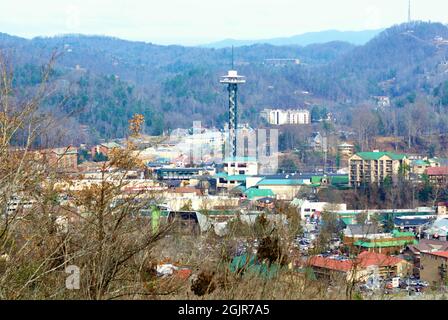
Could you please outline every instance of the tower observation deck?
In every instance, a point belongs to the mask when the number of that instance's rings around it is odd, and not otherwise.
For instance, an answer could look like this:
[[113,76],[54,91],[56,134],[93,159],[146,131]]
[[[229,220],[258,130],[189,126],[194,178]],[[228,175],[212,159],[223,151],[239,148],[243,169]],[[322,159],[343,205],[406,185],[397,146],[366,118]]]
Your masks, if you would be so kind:
[[230,155],[233,157],[237,157],[237,128],[238,122],[237,118],[238,110],[238,100],[237,102],[238,94],[238,85],[246,83],[245,77],[238,75],[237,71],[231,69],[226,76],[221,77],[220,83],[226,84],[228,85],[229,99],[229,138],[231,146],[231,151]]

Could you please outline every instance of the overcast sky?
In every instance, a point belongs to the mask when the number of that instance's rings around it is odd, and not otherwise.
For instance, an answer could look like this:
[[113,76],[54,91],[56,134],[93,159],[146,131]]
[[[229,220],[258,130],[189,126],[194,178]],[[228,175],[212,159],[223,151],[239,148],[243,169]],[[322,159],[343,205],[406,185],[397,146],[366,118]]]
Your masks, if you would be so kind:
[[[0,0],[0,31],[28,38],[41,35],[48,36],[67,33],[78,33],[117,36],[124,39],[148,41],[158,43],[199,44],[228,38],[243,39],[257,39],[290,36],[307,32],[332,29],[343,30],[361,30],[387,27],[407,20],[408,0],[242,0],[79,0]],[[413,19],[448,23],[448,0],[413,0]]]

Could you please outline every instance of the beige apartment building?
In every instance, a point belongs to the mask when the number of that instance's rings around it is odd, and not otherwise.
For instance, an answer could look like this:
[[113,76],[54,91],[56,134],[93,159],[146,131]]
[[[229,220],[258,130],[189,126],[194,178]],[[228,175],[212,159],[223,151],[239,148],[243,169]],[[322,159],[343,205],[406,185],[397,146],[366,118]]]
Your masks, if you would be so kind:
[[383,152],[375,151],[373,152],[363,152],[353,155],[349,160],[349,180],[350,186],[355,187],[360,186],[363,184],[376,184],[381,185],[387,177],[391,177],[394,182],[404,166],[409,166],[410,162],[405,155],[397,154],[390,152]]
[[441,252],[420,252],[420,276],[421,280],[428,282],[432,286],[436,287],[443,284],[446,284],[448,277],[447,269],[448,269],[448,251],[443,251]]

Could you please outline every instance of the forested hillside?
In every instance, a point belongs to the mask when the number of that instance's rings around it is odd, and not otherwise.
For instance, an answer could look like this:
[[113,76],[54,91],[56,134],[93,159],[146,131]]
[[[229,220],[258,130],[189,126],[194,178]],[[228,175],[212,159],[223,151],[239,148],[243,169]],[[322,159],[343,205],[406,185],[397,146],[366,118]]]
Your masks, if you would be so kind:
[[[193,120],[201,120],[207,125],[222,126],[227,118],[226,90],[219,82],[219,77],[225,74],[231,66],[231,48],[220,49],[154,45],[148,43],[127,41],[108,37],[73,35],[28,40],[0,33],[0,47],[14,68],[16,89],[23,92],[39,84],[41,67],[55,51],[62,54],[58,57],[52,79],[55,93],[46,100],[46,108],[61,116],[69,114],[72,126],[87,125],[89,129],[88,139],[120,137],[124,135],[128,119],[136,112],[144,114],[146,119],[146,133],[159,134],[164,130],[179,127],[191,127]],[[240,90],[241,119],[258,125],[258,111],[268,107],[311,107],[315,105],[325,105],[340,118],[343,124],[352,125],[353,119],[347,112],[362,106],[375,106],[371,96],[386,95],[392,99],[393,108],[403,108],[418,101],[448,108],[448,62],[448,44],[442,39],[448,39],[448,28],[441,24],[420,22],[391,27],[364,46],[356,46],[341,42],[311,45],[305,47],[287,46],[257,45],[235,48],[235,65],[239,72],[247,77],[247,83]],[[301,63],[282,66],[267,64],[264,59],[285,58],[300,59]]]

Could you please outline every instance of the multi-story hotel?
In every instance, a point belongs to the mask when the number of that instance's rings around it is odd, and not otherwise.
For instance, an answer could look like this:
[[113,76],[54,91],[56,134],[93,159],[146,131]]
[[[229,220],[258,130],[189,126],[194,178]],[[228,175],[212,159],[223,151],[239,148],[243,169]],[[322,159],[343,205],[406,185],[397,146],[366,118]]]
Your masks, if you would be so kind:
[[309,110],[291,109],[287,110],[273,109],[266,109],[262,111],[261,116],[267,120],[269,124],[274,125],[291,125],[310,124],[311,120],[311,116]]
[[390,177],[394,180],[400,174],[400,169],[404,167],[404,165],[409,165],[409,161],[405,155],[390,153],[392,152],[383,152],[376,151],[372,152],[361,152],[354,155],[349,159],[349,169],[350,167],[349,178],[350,186],[359,186],[363,184],[376,184],[381,185],[384,181],[386,177]]

